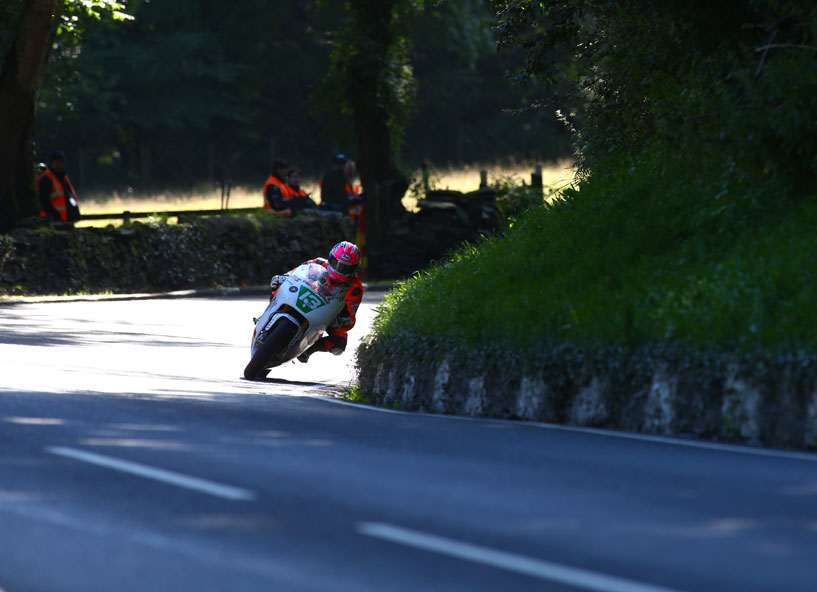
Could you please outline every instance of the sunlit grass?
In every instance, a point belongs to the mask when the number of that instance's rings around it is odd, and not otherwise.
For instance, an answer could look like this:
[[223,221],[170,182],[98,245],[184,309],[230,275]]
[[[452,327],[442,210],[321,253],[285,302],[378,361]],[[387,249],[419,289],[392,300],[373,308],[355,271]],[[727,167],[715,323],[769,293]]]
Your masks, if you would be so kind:
[[[137,213],[157,213],[172,211],[221,209],[222,205],[221,187],[217,186],[203,186],[190,191],[171,191],[146,194],[124,191],[80,195],[81,212],[86,215],[122,213],[126,211]],[[465,167],[430,167],[429,172],[429,188],[434,189],[446,189],[467,192],[479,189],[481,170],[486,171],[488,184],[492,185],[511,179],[518,183],[524,182],[530,184],[532,175],[537,165],[542,167],[543,186],[555,188],[569,184],[573,174],[573,163],[568,160],[546,163],[524,162],[512,162],[469,165]],[[229,209],[263,207],[261,187],[239,186],[231,188],[227,205]],[[301,186],[319,202],[318,178],[305,178]],[[120,220],[92,220],[80,222],[77,226],[101,226],[122,224]],[[409,192],[404,199],[404,204],[408,210],[415,210],[418,197],[416,193]],[[412,178],[417,188],[422,187],[422,170],[412,171]]]
[[[541,166],[542,182],[544,187],[552,191],[569,185],[574,176],[575,168],[572,160],[563,159],[558,161],[543,163],[528,161],[519,161],[477,164],[464,167],[430,167],[428,171],[428,185],[431,190],[451,190],[465,193],[478,189],[480,185],[482,170],[486,173],[487,186],[495,186],[511,182],[516,185],[532,183],[532,174]],[[417,200],[422,198],[423,184],[423,171],[418,169],[413,174],[414,184],[403,200],[404,206],[411,211],[417,210]]]
[[[477,164],[466,167],[429,168],[429,183],[432,189],[445,189],[465,192],[472,191],[478,188],[480,183],[480,172],[484,170],[487,175],[487,182],[489,186],[508,179],[514,180],[518,184],[525,183],[530,184],[532,174],[538,165],[542,167],[543,186],[548,187],[560,186],[569,184],[574,172],[574,163],[570,160],[564,159],[555,162],[539,163],[533,161]],[[418,170],[413,173],[416,179],[422,179],[422,171]]]
[[[154,212],[172,210],[220,209],[222,207],[220,189],[203,187],[189,192],[174,191],[151,194],[123,193],[116,192],[109,194],[99,193],[81,196],[81,202],[82,212],[86,214],[96,214],[119,213],[124,211],[139,212]],[[228,206],[232,208],[259,207],[262,203],[260,188],[236,187],[231,190]]]
[[[89,194],[80,196],[81,213],[85,215],[133,213],[159,213],[171,211],[222,210],[222,199],[220,187],[201,187],[187,192],[173,191],[145,194],[122,192]],[[227,209],[262,207],[261,188],[241,187],[233,187],[230,192],[229,198],[225,197]],[[109,225],[119,226],[123,220],[111,219],[103,220],[87,220],[77,223],[77,227],[103,227]],[[140,218],[139,221],[149,221],[163,218],[159,215],[154,218]],[[177,218],[168,218],[168,222],[174,223]]]

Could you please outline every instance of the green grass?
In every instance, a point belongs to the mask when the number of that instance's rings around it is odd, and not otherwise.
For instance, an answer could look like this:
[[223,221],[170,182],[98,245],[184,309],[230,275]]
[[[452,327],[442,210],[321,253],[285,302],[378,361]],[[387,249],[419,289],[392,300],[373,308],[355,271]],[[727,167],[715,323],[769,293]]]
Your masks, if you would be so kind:
[[470,347],[503,342],[520,348],[555,342],[594,343],[628,346],[664,341],[678,341],[699,347],[714,346],[736,349],[817,347],[817,200],[781,190],[779,182],[762,178],[763,172],[732,174],[694,162],[680,162],[671,152],[620,164],[592,177],[577,190],[566,190],[561,200],[533,209],[515,221],[509,230],[478,247],[466,245],[446,261],[399,285],[387,298],[374,325],[375,336],[398,339],[406,334]]
[[372,404],[375,402],[370,398],[365,396],[359,386],[355,385],[350,388],[341,398],[344,400],[364,404]]

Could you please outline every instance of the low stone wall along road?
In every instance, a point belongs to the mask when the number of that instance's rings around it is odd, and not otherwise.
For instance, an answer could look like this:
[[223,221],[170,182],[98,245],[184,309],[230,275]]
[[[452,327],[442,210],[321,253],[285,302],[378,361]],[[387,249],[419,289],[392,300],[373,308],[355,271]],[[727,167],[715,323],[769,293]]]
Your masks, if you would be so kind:
[[0,590],[149,591],[515,591],[700,592],[813,591],[817,575],[817,456],[542,424],[415,414],[348,403],[336,398],[355,380],[353,350],[372,322],[381,293],[367,295],[348,353],[339,357],[315,355],[307,366],[295,362],[273,371],[266,383],[240,379],[248,358],[252,321],[267,303],[264,296],[0,303]]

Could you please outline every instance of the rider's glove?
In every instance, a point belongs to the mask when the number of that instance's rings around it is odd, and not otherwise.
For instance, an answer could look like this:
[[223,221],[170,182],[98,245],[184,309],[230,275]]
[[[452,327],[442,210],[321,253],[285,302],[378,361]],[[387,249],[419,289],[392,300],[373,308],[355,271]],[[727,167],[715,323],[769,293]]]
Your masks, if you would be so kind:
[[276,275],[271,278],[270,283],[270,287],[272,291],[274,293],[283,282],[283,276],[277,275]]

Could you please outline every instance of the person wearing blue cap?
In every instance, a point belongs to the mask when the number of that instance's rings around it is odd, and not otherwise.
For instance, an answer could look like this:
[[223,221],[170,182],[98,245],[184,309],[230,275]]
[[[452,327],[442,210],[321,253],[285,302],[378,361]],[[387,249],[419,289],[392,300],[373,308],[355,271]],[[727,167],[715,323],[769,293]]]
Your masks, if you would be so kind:
[[38,181],[38,192],[41,209],[41,216],[57,222],[74,222],[80,220],[80,213],[76,193],[72,184],[66,173],[66,155],[61,151],[55,151],[51,156],[47,168]]
[[346,189],[346,179],[344,173],[344,169],[347,159],[344,154],[337,154],[333,159],[332,168],[325,173],[319,183],[320,191],[320,208],[324,210],[340,212],[346,214],[348,207],[348,201]]

